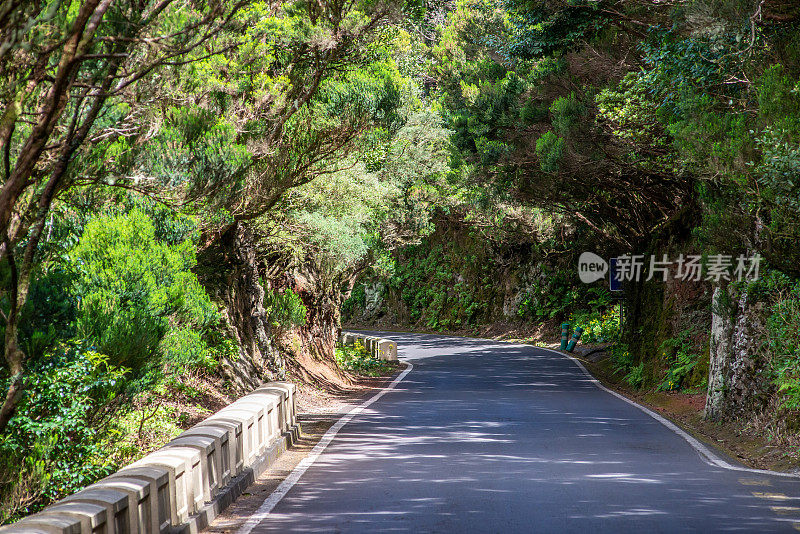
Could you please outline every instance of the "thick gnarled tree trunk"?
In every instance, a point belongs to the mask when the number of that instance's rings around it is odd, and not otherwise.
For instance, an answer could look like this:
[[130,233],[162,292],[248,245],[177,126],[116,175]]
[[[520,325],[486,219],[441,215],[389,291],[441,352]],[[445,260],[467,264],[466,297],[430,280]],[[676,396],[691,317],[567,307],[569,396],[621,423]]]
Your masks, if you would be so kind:
[[272,345],[272,334],[264,304],[264,289],[261,284],[261,272],[252,234],[246,226],[236,223],[211,239],[198,256],[198,276],[212,298],[223,306],[224,321],[229,334],[239,345],[237,357],[224,357],[220,363],[223,375],[241,392],[248,391],[265,381],[285,378],[285,365],[280,353]]

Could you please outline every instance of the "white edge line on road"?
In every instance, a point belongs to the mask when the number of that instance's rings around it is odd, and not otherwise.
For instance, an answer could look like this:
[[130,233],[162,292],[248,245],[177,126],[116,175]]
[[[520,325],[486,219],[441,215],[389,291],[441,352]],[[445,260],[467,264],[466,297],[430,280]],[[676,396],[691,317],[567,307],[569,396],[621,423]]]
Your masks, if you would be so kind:
[[644,412],[681,437],[693,447],[708,464],[725,469],[743,472],[792,478],[800,478],[800,474],[772,471],[733,465],[719,457],[707,447],[695,438],[669,420],[647,408],[608,388],[596,379],[584,366],[581,362],[572,356],[552,349],[530,345],[524,345],[551,352],[569,358],[592,382],[598,388],[620,399]]
[[306,471],[318,458],[339,432],[345,425],[388,392],[395,388],[414,367],[410,362],[402,361],[408,366],[393,381],[369,399],[351,410],[337,421],[323,436],[306,457],[302,459],[294,469],[264,501],[255,513],[251,515],[248,519],[238,530],[236,534],[250,534],[257,525],[267,518],[273,509],[299,480]]

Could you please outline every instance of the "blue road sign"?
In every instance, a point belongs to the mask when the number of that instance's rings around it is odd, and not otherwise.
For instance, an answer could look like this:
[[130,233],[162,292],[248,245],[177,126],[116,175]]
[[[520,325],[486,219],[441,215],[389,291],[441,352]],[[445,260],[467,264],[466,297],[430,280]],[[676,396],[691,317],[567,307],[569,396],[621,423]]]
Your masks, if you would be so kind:
[[617,272],[618,274],[617,265],[617,258],[609,258],[609,286],[611,291],[616,291],[620,292],[623,290],[622,285],[622,281],[618,279]]

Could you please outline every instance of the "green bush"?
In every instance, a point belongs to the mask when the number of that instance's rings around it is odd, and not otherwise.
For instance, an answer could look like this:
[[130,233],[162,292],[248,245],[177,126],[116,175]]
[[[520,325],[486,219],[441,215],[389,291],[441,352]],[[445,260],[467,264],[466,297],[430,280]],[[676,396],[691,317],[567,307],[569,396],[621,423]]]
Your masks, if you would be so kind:
[[482,136],[475,139],[476,148],[482,164],[488,166],[498,162],[501,158],[509,152],[510,146],[500,141],[487,139],[488,138]]
[[56,346],[59,341],[74,337],[74,323],[77,311],[77,306],[70,289],[74,282],[73,273],[59,265],[48,269],[32,281],[27,301],[21,316],[19,337],[21,345],[29,360],[33,362],[38,361]]
[[526,123],[535,123],[544,121],[548,116],[548,109],[546,105],[535,99],[530,99],[525,102],[520,111],[520,119]]
[[559,163],[562,157],[565,143],[564,139],[559,137],[549,130],[539,138],[536,143],[536,153],[539,159],[541,168],[543,172],[553,173],[558,171],[559,167]]
[[168,371],[180,372],[185,369],[201,369],[207,371],[214,371],[218,365],[215,352],[208,344],[199,331],[188,328],[176,328],[169,331],[162,340],[159,348]]
[[306,324],[307,309],[299,295],[289,288],[282,291],[277,291],[266,289],[264,299],[264,307],[267,312],[269,320],[273,326],[286,328],[293,326],[301,326]]
[[663,342],[660,348],[660,352],[664,361],[668,362],[668,367],[661,383],[656,388],[661,391],[672,391],[681,389],[688,386],[693,370],[701,358],[700,354],[696,353],[693,349],[689,338],[693,331],[689,330],[685,330],[680,332],[677,336],[669,338]]
[[126,214],[114,216],[102,215],[91,220],[86,226],[79,242],[71,251],[75,276],[74,293],[79,302],[76,323],[77,335],[95,344],[100,352],[108,354],[113,365],[127,367],[137,376],[147,369],[158,369],[163,356],[176,365],[208,367],[208,348],[200,336],[219,321],[218,311],[191,270],[195,265],[195,242],[188,239],[173,244],[157,240],[153,221],[144,213],[136,209]]
[[630,385],[635,388],[641,388],[644,384],[645,379],[644,368],[644,362],[636,362],[634,357],[631,353],[627,344],[620,342],[613,345],[610,349],[610,357],[612,366],[615,374],[622,375],[624,380]]
[[341,368],[354,373],[367,376],[381,376],[386,374],[392,370],[392,366],[385,361],[372,357],[361,342],[357,340],[352,346],[344,346],[338,345],[335,350],[335,358],[337,363]]
[[[517,314],[519,318],[534,322],[556,318],[563,319],[569,318],[574,326],[583,326],[589,321],[583,321],[582,317],[598,308],[604,309],[610,302],[608,291],[600,288],[586,288],[589,286],[576,286],[573,282],[574,274],[571,270],[557,269],[542,265],[543,276],[534,280],[528,287],[518,305]],[[581,311],[577,309],[585,309],[588,305],[588,311]]]
[[769,347],[772,354],[771,368],[774,383],[778,390],[780,408],[789,411],[800,411],[800,282],[792,280],[778,273],[768,273],[758,284],[764,293],[764,288],[772,288],[772,301],[767,319],[767,326]]
[[620,309],[619,305],[609,307],[605,312],[596,308],[590,311],[578,312],[574,313],[570,319],[571,324],[575,326],[581,326],[584,330],[581,339],[584,343],[609,342],[619,339],[620,331]]
[[584,111],[584,107],[578,100],[573,92],[569,96],[557,98],[550,106],[550,112],[552,116],[552,123],[553,127],[557,133],[563,136],[567,135],[580,118]]
[[[32,513],[48,503],[70,494],[107,475],[116,468],[109,460],[106,448],[106,439],[114,430],[112,419],[117,407],[115,400],[124,385],[126,371],[110,364],[108,356],[95,352],[82,344],[72,343],[60,347],[31,370],[24,396],[0,441],[0,457],[6,465],[0,465],[0,501],[6,504],[4,521],[14,515]],[[15,464],[20,468],[9,471],[8,467]],[[19,491],[22,485],[28,486],[24,492]],[[15,498],[19,506],[13,506]]]

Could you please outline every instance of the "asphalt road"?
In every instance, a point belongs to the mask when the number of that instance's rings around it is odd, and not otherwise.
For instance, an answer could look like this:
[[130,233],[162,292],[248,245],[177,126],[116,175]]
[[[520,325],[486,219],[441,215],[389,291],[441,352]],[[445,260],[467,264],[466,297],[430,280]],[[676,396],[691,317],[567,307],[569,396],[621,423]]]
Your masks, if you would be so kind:
[[409,334],[385,334],[398,342],[400,357],[413,363],[414,368],[398,386],[344,426],[325,451],[253,532],[627,532],[767,532],[800,530],[800,480],[724,469],[709,465],[683,438],[643,412],[595,386],[573,362],[560,355],[532,347],[460,338]]

